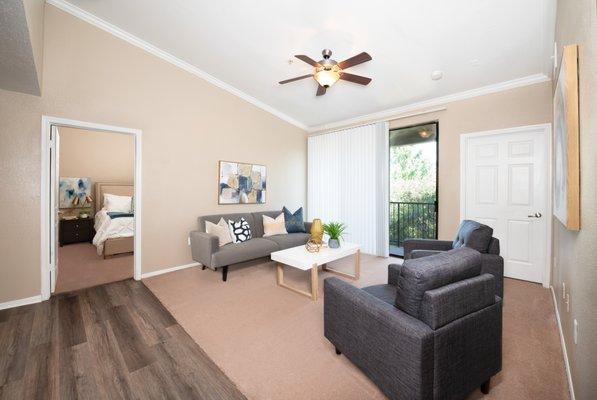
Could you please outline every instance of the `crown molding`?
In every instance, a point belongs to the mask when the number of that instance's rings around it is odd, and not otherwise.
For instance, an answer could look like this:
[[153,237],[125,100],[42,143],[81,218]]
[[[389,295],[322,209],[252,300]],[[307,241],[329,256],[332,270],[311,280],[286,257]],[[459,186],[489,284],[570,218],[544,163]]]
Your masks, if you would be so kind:
[[364,124],[401,118],[407,114],[416,112],[427,113],[425,109],[437,107],[442,107],[449,103],[516,88],[546,82],[552,80],[544,74],[535,74],[524,77],[482,87],[435,98],[402,106],[339,121],[315,126],[308,127],[308,133],[319,133],[341,129],[347,127]]
[[304,124],[270,106],[238,89],[218,79],[204,71],[145,41],[113,25],[90,13],[63,0],[46,0],[46,3],[56,7],[127,42],[192,74],[199,77],[216,86],[275,116],[301,129],[307,131],[308,127]]

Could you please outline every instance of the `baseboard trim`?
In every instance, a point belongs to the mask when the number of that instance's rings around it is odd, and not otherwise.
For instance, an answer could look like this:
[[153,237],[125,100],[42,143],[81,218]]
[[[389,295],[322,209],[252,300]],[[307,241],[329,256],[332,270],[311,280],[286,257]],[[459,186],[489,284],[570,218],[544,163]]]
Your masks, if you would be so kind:
[[198,263],[191,263],[178,266],[163,269],[151,272],[141,274],[141,278],[143,279],[152,277],[168,273],[177,271],[188,268],[195,267],[201,265]]
[[40,295],[36,295],[38,296],[34,296],[26,298],[0,303],[0,310],[8,309],[26,305],[38,303],[42,301],[42,296]]
[[570,398],[571,400],[575,400],[575,396],[571,374],[570,366],[568,357],[567,350],[562,328],[560,316],[555,293],[553,286],[550,287],[552,294],[553,302],[556,316],[561,343],[566,371],[569,388]]

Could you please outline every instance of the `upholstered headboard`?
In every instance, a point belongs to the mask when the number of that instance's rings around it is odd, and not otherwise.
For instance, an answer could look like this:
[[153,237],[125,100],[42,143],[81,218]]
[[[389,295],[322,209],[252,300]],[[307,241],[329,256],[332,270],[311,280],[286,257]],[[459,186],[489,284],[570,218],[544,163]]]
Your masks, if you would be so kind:
[[104,201],[104,194],[112,194],[122,196],[134,196],[134,185],[130,183],[117,183],[95,182],[95,193],[94,202],[95,208],[94,212],[97,213],[103,207]]

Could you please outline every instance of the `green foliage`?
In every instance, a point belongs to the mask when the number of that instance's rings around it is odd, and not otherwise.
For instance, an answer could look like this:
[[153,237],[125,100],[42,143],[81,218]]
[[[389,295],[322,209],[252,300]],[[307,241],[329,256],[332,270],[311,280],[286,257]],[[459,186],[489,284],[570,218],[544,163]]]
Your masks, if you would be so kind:
[[435,146],[431,143],[424,143],[414,145],[396,146],[390,147],[390,189],[391,201],[396,202],[434,202],[436,189],[436,165],[435,154],[432,150]]
[[346,228],[347,228],[345,224],[340,222],[331,222],[329,223],[323,224],[323,229],[326,234],[332,239],[339,239],[344,235]]

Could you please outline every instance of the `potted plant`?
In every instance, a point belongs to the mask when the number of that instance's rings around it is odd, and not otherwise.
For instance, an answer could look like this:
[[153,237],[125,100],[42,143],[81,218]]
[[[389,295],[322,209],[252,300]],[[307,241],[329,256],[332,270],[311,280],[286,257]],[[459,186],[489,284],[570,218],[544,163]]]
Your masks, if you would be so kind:
[[331,248],[339,248],[340,244],[339,239],[344,235],[346,228],[346,224],[339,222],[329,222],[331,223],[324,224],[323,227],[324,232],[329,236],[328,245]]

